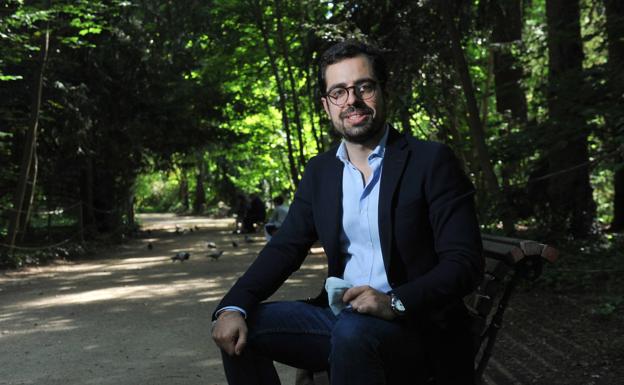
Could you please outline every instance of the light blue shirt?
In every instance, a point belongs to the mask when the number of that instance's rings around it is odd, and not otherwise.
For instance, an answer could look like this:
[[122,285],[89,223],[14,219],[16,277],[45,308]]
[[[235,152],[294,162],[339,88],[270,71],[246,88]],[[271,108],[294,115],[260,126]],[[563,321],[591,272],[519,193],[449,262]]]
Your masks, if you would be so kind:
[[342,185],[342,213],[341,250],[347,258],[343,279],[355,286],[368,285],[375,289],[385,293],[391,291],[386,274],[380,243],[378,215],[380,180],[382,175],[383,162],[389,130],[386,126],[386,132],[377,146],[368,157],[368,164],[373,172],[367,184],[364,180],[363,175],[349,160],[344,140],[340,145],[336,154],[337,158],[343,162],[344,166]]
[[[377,146],[368,157],[368,163],[372,170],[372,176],[366,185],[362,174],[349,160],[344,140],[337,150],[336,157],[343,162],[344,166],[342,185],[342,205],[343,209],[342,224],[342,229],[340,237],[341,245],[341,250],[347,257],[343,279],[354,286],[368,285],[377,290],[386,293],[392,290],[388,282],[381,250],[378,219],[379,190],[386,145],[389,130],[386,126],[384,135]],[[217,311],[217,316],[222,312],[228,310],[238,310],[246,317],[245,310],[235,306],[227,306]]]

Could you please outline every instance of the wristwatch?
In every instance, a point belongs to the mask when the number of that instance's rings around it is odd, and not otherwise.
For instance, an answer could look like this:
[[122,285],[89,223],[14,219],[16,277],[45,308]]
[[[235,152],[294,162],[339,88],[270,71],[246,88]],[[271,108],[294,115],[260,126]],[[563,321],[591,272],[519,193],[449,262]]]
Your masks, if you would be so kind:
[[392,293],[390,294],[391,298],[391,307],[393,312],[400,317],[402,317],[406,315],[406,310],[401,300]]

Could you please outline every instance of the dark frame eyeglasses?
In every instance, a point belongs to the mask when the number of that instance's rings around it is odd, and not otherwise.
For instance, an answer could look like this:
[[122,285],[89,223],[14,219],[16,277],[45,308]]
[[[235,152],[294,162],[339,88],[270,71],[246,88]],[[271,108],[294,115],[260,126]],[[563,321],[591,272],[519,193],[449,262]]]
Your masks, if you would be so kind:
[[325,95],[333,105],[340,106],[345,105],[349,98],[350,94],[350,90],[352,90],[357,98],[364,100],[368,100],[374,97],[376,92],[377,87],[377,83],[373,81],[365,81],[360,83],[353,86],[347,87],[338,86],[332,89],[327,93]]

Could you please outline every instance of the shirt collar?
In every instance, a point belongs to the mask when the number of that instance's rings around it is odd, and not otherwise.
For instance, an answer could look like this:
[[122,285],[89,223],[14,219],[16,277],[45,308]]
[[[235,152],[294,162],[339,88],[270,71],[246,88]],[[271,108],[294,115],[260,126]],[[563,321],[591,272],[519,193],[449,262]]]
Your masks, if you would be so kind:
[[[383,158],[385,154],[386,145],[389,131],[387,122],[384,128],[385,132],[378,144],[368,157],[369,161],[374,158],[377,157]],[[344,163],[349,162],[345,141],[346,140],[342,139],[341,143],[336,152],[336,157]]]

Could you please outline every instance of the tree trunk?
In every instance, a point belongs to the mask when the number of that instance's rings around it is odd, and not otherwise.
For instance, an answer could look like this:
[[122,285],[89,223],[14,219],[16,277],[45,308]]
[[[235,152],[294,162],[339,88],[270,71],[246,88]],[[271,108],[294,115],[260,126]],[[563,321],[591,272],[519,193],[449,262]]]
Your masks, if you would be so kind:
[[315,123],[315,100],[313,88],[312,86],[313,76],[310,76],[311,69],[311,65],[308,65],[308,68],[306,70],[306,78],[307,96],[309,103],[309,115],[310,119],[311,127],[317,150],[317,154],[323,152],[322,139],[322,130],[317,130]]
[[281,10],[281,0],[275,0],[274,2],[275,6],[278,38],[278,45],[280,46],[288,77],[295,117],[295,123],[297,130],[297,135],[299,146],[299,158],[300,168],[305,167],[306,161],[304,153],[305,143],[303,135],[303,128],[299,104],[299,100],[296,83],[294,77],[292,67],[290,63],[290,56],[283,28]]
[[201,152],[198,152],[197,157],[197,171],[198,169],[196,180],[195,197],[193,205],[193,212],[196,214],[200,214],[204,211],[206,202],[206,196],[204,182],[206,178],[206,165]]
[[[515,126],[525,127],[527,122],[527,103],[525,93],[521,86],[521,81],[523,77],[523,71],[520,63],[514,55],[512,50],[513,46],[522,40],[522,31],[523,25],[521,0],[510,0],[506,1],[490,1],[492,21],[492,54],[496,101],[496,111],[502,115],[507,123],[504,135],[511,135],[511,129]],[[510,176],[516,172],[518,162],[510,153],[509,159],[501,165],[501,179],[507,207],[512,208],[516,217],[520,211],[513,199],[513,192],[510,188]]]
[[[45,68],[47,61],[50,35],[49,22],[47,20],[40,52],[40,63],[34,76],[30,123],[26,136],[25,144],[20,167],[20,173],[14,198],[14,214],[9,224],[8,235],[9,252],[12,252],[20,226],[21,213],[24,208],[24,202],[27,184],[35,150],[37,143],[37,135],[43,87],[43,80]],[[51,8],[51,0],[47,0],[47,9]]]
[[447,0],[442,4],[441,8],[442,14],[446,24],[449,35],[453,59],[456,67],[457,73],[460,79],[466,102],[468,121],[472,139],[488,190],[490,190],[495,199],[497,207],[502,214],[503,227],[506,234],[510,235],[514,233],[514,224],[509,213],[507,206],[503,204],[503,198],[490,158],[485,140],[485,135],[482,123],[479,114],[479,110],[475,93],[472,81],[461,44],[461,38],[456,26],[452,11],[453,7],[451,1]]
[[493,51],[496,104],[497,111],[501,114],[509,116],[523,125],[527,120],[527,103],[525,94],[520,83],[523,77],[522,67],[517,59],[513,54],[511,49],[515,43],[522,40],[522,0],[510,0],[499,2],[491,2],[493,10],[493,21],[492,38],[494,45]]
[[29,173],[30,177],[30,180],[27,185],[27,191],[25,195],[28,199],[25,201],[25,205],[22,209],[22,218],[20,219],[21,227],[21,241],[23,242],[24,238],[26,234],[32,213],[33,206],[35,193],[35,188],[37,183],[38,171],[38,160],[36,146],[33,155],[33,159],[31,163],[31,169]]
[[412,129],[410,120],[411,116],[410,109],[413,103],[411,81],[409,81],[407,89],[402,90],[401,96],[399,96],[398,100],[400,104],[398,112],[399,118],[401,125],[402,132],[412,134]]
[[[579,0],[546,0],[546,8],[549,58],[548,95],[549,123],[549,134],[553,136],[546,151],[550,173],[559,172],[589,161],[587,140],[588,132],[586,123],[579,111],[582,103],[578,98],[583,88],[583,54],[581,33]],[[595,215],[595,209],[589,177],[589,165],[558,174],[549,179],[548,189],[551,217],[549,227],[555,236],[561,236],[570,233],[577,238],[589,235]]]
[[182,203],[182,206],[185,212],[188,211],[190,206],[189,201],[189,193],[188,178],[186,169],[183,169],[182,172],[179,188],[179,198]]
[[[605,0],[608,55],[608,68],[609,94],[614,106],[619,105],[624,94],[624,54],[624,3],[620,0]],[[614,174],[614,199],[613,218],[611,223],[610,230],[620,232],[624,230],[624,157],[621,153],[615,160],[616,166]],[[607,113],[608,142],[613,144],[624,143],[624,115],[619,108],[612,107],[612,113]]]
[[279,101],[279,105],[282,116],[282,123],[286,136],[288,152],[288,156],[291,178],[294,187],[298,186],[299,178],[298,174],[298,169],[295,162],[294,152],[289,124],[288,113],[286,102],[286,94],[284,90],[283,82],[280,75],[275,56],[269,42],[269,37],[267,29],[263,19],[262,7],[258,0],[250,0],[249,3],[255,18],[257,26],[261,33],[263,40],[263,44],[265,48],[276,83],[278,89]]
[[85,231],[87,236],[92,232],[97,232],[97,226],[95,212],[95,201],[94,186],[95,182],[93,158],[89,154],[85,160],[85,162],[81,177],[81,192],[82,208],[80,211],[82,214],[81,222]]

